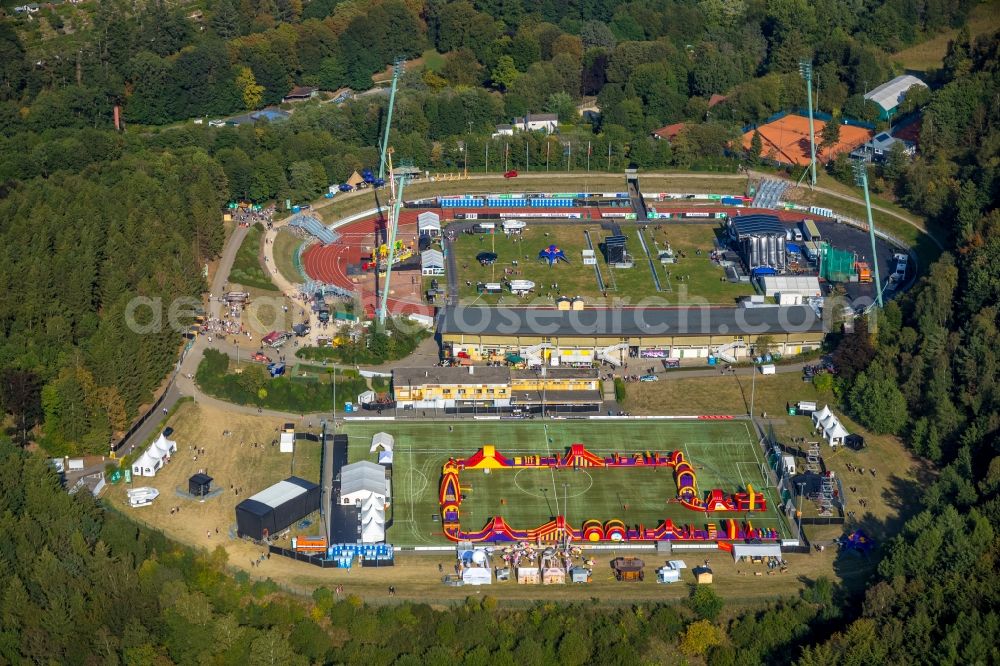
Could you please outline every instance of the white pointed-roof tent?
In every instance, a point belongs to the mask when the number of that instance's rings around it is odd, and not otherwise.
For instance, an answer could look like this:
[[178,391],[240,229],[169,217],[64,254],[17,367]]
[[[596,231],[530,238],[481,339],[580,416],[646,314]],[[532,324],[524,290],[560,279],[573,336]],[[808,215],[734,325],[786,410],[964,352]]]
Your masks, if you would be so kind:
[[141,454],[139,458],[134,461],[132,465],[132,476],[146,476],[151,477],[155,476],[157,471],[162,467],[163,461],[162,457],[152,454],[147,450]]
[[379,450],[388,451],[392,451],[394,446],[394,437],[386,432],[377,432],[372,438],[371,446],[369,452],[373,453]]
[[150,448],[150,450],[154,449],[161,454],[161,457],[166,456],[177,451],[177,443],[166,438],[162,432],[156,441],[153,444]]
[[385,524],[384,513],[376,512],[370,512],[366,514],[363,512],[361,520],[361,541],[364,543],[379,543],[385,541]]
[[177,451],[177,442],[167,439],[162,432],[159,437],[132,463],[132,472],[133,476],[144,476],[153,477],[162,466],[172,453]]
[[514,219],[504,220],[502,223],[502,228],[505,233],[523,230],[527,226],[525,221]]
[[811,416],[814,426],[818,426],[820,422],[828,417],[832,414],[827,404],[822,409],[818,411],[814,411]]
[[440,218],[438,214],[433,212],[428,211],[418,215],[418,233],[434,236],[440,234],[441,229]]
[[844,444],[845,439],[849,436],[849,433],[838,420],[830,427],[824,430],[824,436],[828,441],[831,446],[840,446]]

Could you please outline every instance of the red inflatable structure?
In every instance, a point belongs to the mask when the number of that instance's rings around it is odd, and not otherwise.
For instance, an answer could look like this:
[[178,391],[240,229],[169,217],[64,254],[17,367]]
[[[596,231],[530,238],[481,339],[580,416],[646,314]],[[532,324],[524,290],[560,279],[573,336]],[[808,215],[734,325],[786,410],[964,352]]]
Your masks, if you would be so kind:
[[533,468],[575,469],[579,468],[672,467],[677,490],[677,501],[690,510],[708,514],[712,512],[763,512],[767,510],[766,499],[748,484],[746,492],[729,495],[718,489],[709,490],[705,498],[699,496],[694,468],[681,451],[662,453],[613,454],[607,457],[601,457],[587,450],[583,444],[573,444],[562,457],[551,455],[527,455],[508,457],[501,454],[491,445],[486,445],[470,457],[463,459],[450,458],[443,466],[439,497],[444,534],[449,540],[478,542],[517,541],[554,542],[572,540],[593,542],[608,541],[715,540],[776,540],[779,534],[773,529],[754,529],[748,520],[741,524],[732,519],[722,519],[722,532],[716,523],[708,523],[703,527],[675,525],[669,518],[651,529],[641,525],[630,528],[618,518],[605,521],[590,518],[574,529],[561,515],[534,529],[515,529],[500,516],[493,516],[482,529],[477,531],[464,531],[460,525],[461,505],[463,498],[459,475],[464,470],[493,470]]

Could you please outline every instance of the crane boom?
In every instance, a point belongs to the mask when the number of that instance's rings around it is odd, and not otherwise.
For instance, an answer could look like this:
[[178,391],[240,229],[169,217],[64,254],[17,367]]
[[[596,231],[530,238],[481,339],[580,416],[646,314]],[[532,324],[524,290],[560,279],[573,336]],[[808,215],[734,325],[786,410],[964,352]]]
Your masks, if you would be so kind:
[[387,265],[377,317],[377,324],[379,328],[384,328],[387,313],[387,306],[390,289],[392,269],[395,256],[395,245],[400,211],[406,179],[405,175],[400,177],[399,184],[397,190],[392,164],[392,150],[388,149],[386,154],[389,172],[390,194],[389,206],[390,210],[388,225],[389,229]]
[[394,69],[393,78],[391,83],[390,96],[385,127],[381,148],[380,162],[378,176],[381,179],[385,177],[387,155],[389,142],[389,137],[396,93],[399,78],[404,69],[404,61],[400,58],[394,63]]

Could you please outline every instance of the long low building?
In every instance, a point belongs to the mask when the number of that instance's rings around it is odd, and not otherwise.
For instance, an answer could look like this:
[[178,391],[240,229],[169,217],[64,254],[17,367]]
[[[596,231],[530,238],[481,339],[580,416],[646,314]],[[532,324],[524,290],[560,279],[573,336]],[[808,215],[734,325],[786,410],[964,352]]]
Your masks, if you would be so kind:
[[398,407],[403,408],[459,410],[492,409],[510,410],[521,408],[531,412],[546,409],[577,411],[597,410],[603,401],[598,370],[594,368],[542,368],[534,370],[522,370],[493,366],[435,367],[428,368],[401,368],[393,371],[393,395]]
[[772,352],[793,355],[819,348],[824,336],[824,322],[812,307],[805,305],[766,305],[754,307],[697,307],[612,309],[596,308],[574,311],[538,308],[449,307],[439,317],[438,328],[445,357],[474,361],[514,355],[525,360],[529,366],[591,365],[602,362],[619,365],[631,358],[647,359],[662,358],[680,359],[718,356],[724,359],[747,357],[755,347],[764,342]]

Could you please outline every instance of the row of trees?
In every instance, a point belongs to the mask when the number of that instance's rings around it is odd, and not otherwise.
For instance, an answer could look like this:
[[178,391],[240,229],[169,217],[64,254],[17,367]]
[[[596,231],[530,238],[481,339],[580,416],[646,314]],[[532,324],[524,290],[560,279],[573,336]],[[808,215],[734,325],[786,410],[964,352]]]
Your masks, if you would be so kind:
[[[183,13],[158,0],[137,10],[123,2],[99,3],[90,31],[73,30],[72,39],[49,41],[41,52],[29,54],[9,23],[0,27],[0,125],[25,124],[29,127],[108,125],[114,104],[122,104],[127,122],[158,124],[195,117],[220,115],[279,102],[294,83],[334,90],[345,85],[361,91],[372,87],[372,76],[399,57],[416,56],[429,47],[445,54],[444,63],[410,79],[414,89],[434,92],[444,88],[484,87],[502,93],[487,120],[491,122],[527,112],[570,108],[551,96],[563,93],[571,103],[583,95],[598,95],[605,122],[621,125],[636,135],[673,121],[705,119],[711,95],[728,94],[729,98],[710,112],[715,119],[744,124],[804,101],[805,93],[797,72],[799,59],[813,57],[820,108],[863,116],[869,112],[859,95],[889,76],[885,53],[964,19],[971,3],[924,2],[919,7],[902,0],[879,0],[859,10],[844,0],[830,0],[820,5],[791,0],[756,5],[740,3],[637,2],[615,7],[600,3],[553,3],[566,13],[553,21],[544,3],[392,0],[331,2],[216,0],[209,9],[208,30],[199,31]],[[460,122],[484,129],[483,118],[469,113]],[[905,26],[872,28],[898,16],[905,16]]]
[[842,342],[836,353],[842,370],[839,389],[850,410],[873,431],[902,434],[914,452],[938,465],[937,479],[919,493],[922,510],[904,525],[901,532],[885,547],[878,570],[856,612],[827,640],[804,650],[800,664],[915,662],[930,659],[938,663],[987,663],[999,659],[1000,630],[995,609],[1000,601],[1000,585],[995,574],[1000,552],[1000,449],[1000,354],[995,343],[1000,325],[1000,270],[995,259],[1000,249],[1000,213],[996,208],[1000,177],[995,167],[1000,131],[1000,113],[994,101],[1000,90],[1000,32],[970,44],[966,32],[951,44],[946,61],[947,83],[933,95],[925,114],[920,156],[909,165],[884,175],[887,187],[897,188],[904,202],[931,218],[936,234],[952,246],[921,278],[912,292],[890,304],[879,314],[877,333],[870,337],[866,329]]
[[[46,447],[53,453],[104,452],[113,431],[120,431],[160,383],[176,358],[179,336],[168,324],[168,306],[179,297],[199,298],[203,285],[200,268],[222,248],[219,208],[228,198],[225,171],[202,150],[187,150],[127,156],[115,161],[91,163],[86,174],[60,171],[47,178],[36,177],[14,184],[0,201],[0,287],[9,297],[0,300],[0,368],[4,377],[3,406],[22,426],[21,437],[44,415]],[[20,158],[5,153],[5,165]],[[54,147],[40,142],[40,151]]]

